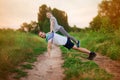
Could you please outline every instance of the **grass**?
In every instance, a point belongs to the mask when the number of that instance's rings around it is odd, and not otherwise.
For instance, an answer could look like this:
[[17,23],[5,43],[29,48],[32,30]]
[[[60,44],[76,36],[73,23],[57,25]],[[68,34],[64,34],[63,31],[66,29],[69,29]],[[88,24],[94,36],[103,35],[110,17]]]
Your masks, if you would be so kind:
[[[70,50],[70,51],[62,47],[61,47],[63,55],[65,61],[63,67],[64,67],[66,76],[64,80],[112,80],[113,77],[114,76],[108,73],[103,69],[102,69],[93,61],[91,61],[84,59],[88,57],[87,55],[80,52],[74,51],[75,50]],[[70,34],[79,40],[80,40],[81,44],[79,45],[82,47],[84,47],[92,51],[94,51],[102,54],[103,55],[107,56],[114,60],[120,61],[120,51],[119,53],[120,45],[120,36],[119,38],[120,33],[120,29],[119,29],[115,31],[110,32],[103,29],[102,29],[98,31],[89,30],[87,31],[76,32],[76,33],[71,32]]]
[[65,70],[65,72],[64,72],[66,76],[64,79],[65,80],[112,80],[112,75],[108,73],[103,69],[100,68],[94,61],[90,61],[86,59],[82,59],[85,58],[89,57],[88,56],[88,55],[78,52],[74,51],[76,50],[71,50],[69,51],[63,47],[61,47],[64,59],[65,60],[63,66]]
[[15,79],[19,79],[19,78],[27,76],[27,72],[24,71],[20,69],[14,69],[12,72],[16,73],[16,76],[14,76]]
[[[36,35],[35,35],[28,33],[23,33],[18,31],[8,30],[0,30],[0,80],[6,80],[9,75],[11,72],[15,72],[16,74],[15,78],[19,79],[19,78],[27,75],[27,73],[22,70],[27,69],[32,69],[32,67],[31,63],[35,62],[37,56],[45,51],[46,51],[46,45],[44,41]],[[87,58],[88,56],[82,53],[72,50],[68,51],[68,50],[62,47],[61,47],[63,55],[65,61],[63,67],[65,68],[65,72],[66,76],[64,80],[112,80],[112,75],[108,73],[104,70],[99,68],[99,66],[95,63],[92,61],[85,60],[84,58]],[[90,30],[86,31],[82,31],[78,33],[69,33],[81,41],[81,46],[90,49],[91,51],[95,51],[107,56],[114,60],[120,60],[120,51],[119,53],[120,45],[120,36],[119,38],[120,33],[120,29],[113,32],[107,32],[103,30],[95,31]],[[27,62],[27,64],[21,65],[21,69],[17,69],[16,66],[20,66],[20,64],[23,62]]]
[[34,57],[30,58],[32,59],[27,59],[27,61],[25,62],[33,63],[38,60]]
[[98,31],[87,30],[89,31],[82,31],[78,33],[72,33],[70,34],[74,36],[81,41],[81,46],[84,47],[85,47],[91,50],[91,51],[95,51],[101,53],[103,55],[105,55],[109,57],[114,60],[118,60],[119,62],[120,58],[120,51],[119,53],[120,45],[120,36],[119,38],[120,33],[120,29],[116,30],[117,31],[109,32],[105,31],[102,29]]
[[[28,33],[18,32],[20,31],[15,31],[8,29],[6,30],[0,30],[0,80],[7,79],[7,78],[12,70],[13,69],[17,67],[15,66],[21,66],[19,65],[23,62],[27,62],[32,63],[36,61],[36,58],[37,56],[45,51],[46,51],[46,45],[44,40],[40,38],[36,35]],[[25,68],[31,68],[30,65],[26,64],[26,66],[24,65]],[[23,72],[24,73],[20,72],[24,75],[26,74]]]
[[32,66],[34,65],[30,64],[23,64],[25,65],[21,65],[23,69],[33,69]]

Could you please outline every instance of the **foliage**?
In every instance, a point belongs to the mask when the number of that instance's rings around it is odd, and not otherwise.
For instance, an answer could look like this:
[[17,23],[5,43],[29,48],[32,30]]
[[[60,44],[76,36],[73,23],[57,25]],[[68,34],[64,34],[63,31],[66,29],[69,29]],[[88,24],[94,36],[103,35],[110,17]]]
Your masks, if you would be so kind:
[[70,28],[68,22],[68,17],[66,12],[58,9],[56,8],[55,7],[52,11],[53,14],[56,18],[58,22],[58,24],[59,24],[65,28],[65,30],[69,31]]
[[38,23],[36,21],[32,21],[29,23],[24,22],[21,26],[22,27],[17,30],[24,32],[25,32],[38,33],[38,31],[41,29],[38,27]]
[[[46,32],[49,32],[49,28],[50,24],[48,23],[50,23],[46,16],[46,12],[49,11],[51,11],[53,15],[54,16],[55,16],[58,22],[58,24],[62,25],[67,31],[69,31],[69,27],[67,13],[64,11],[60,10],[56,8],[50,9],[52,8],[48,7],[44,4],[39,7],[38,20],[39,25],[40,29]],[[46,24],[45,25],[45,23],[46,23]]]
[[99,5],[98,11],[98,15],[94,18],[93,19],[90,23],[90,27],[95,30],[99,30],[101,28],[105,28],[107,30],[112,30],[113,29],[114,30],[119,29],[120,25],[120,9],[119,11],[120,7],[120,0],[103,0]]
[[120,7],[120,0],[103,0],[99,6],[99,10],[98,14],[101,16],[105,16],[109,17],[110,21],[114,26],[117,30],[118,28],[118,27],[120,19],[120,9],[119,11]]
[[53,15],[53,17],[54,15],[57,20],[59,25],[63,26],[65,29],[65,30],[69,32],[69,31],[73,31],[78,32],[81,30],[75,26],[71,28],[69,25],[68,21],[68,17],[66,12],[58,9],[56,8],[51,9],[51,8],[44,4],[39,7],[38,17],[38,21],[36,22],[37,21],[32,21],[29,23],[24,22],[21,26],[21,29],[20,27],[19,31],[28,32],[34,33],[38,33],[39,30],[40,32],[40,30],[45,32],[49,32],[50,30],[50,22],[48,18],[46,16],[46,12],[51,11]]
[[73,27],[70,27],[70,31],[75,32],[79,32],[83,29],[77,27],[75,24]]

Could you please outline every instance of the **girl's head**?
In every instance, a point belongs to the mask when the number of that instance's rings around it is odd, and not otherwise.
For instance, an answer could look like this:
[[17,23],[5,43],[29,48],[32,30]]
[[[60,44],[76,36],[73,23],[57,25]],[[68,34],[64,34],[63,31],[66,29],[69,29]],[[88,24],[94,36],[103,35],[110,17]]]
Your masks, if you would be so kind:
[[49,10],[47,13],[46,11],[46,17],[49,18],[53,15],[52,14]]

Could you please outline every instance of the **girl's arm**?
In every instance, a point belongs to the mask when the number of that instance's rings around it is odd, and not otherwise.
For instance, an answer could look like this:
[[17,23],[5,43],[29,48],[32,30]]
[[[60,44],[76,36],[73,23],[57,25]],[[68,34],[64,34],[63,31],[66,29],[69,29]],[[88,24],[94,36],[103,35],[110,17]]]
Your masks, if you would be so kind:
[[53,31],[54,21],[52,18],[50,25],[50,32],[52,32]]

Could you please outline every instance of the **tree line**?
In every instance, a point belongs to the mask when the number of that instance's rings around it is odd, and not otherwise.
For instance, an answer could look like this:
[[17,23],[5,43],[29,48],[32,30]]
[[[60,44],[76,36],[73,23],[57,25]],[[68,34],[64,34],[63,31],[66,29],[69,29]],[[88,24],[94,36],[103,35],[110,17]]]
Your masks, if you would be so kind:
[[21,28],[18,30],[22,31],[36,33],[40,30],[45,32],[49,32],[50,30],[50,22],[48,18],[46,16],[46,12],[51,11],[52,13],[56,18],[58,22],[58,24],[59,24],[65,28],[68,32],[71,31],[77,31],[82,30],[76,27],[77,26],[71,27],[70,26],[68,22],[68,17],[66,12],[58,9],[56,8],[50,9],[52,8],[47,6],[47,5],[44,4],[39,7],[38,18],[37,23],[36,21],[32,21],[29,23],[25,23],[27,22],[22,23]]
[[[120,28],[120,0],[103,0],[98,6],[98,12],[97,16],[93,18],[93,19],[90,23],[88,28],[86,28],[86,30],[90,29],[95,30],[100,30],[102,28],[108,31],[115,31],[115,30]],[[50,9],[52,8],[47,6],[47,5],[44,4],[39,7],[38,17],[38,21],[36,22],[37,21],[32,21],[29,23],[24,22],[21,26],[22,27],[18,30],[22,31],[26,31],[29,32],[36,33],[40,30],[44,31],[45,32],[49,32],[49,28],[50,24],[49,20],[46,16],[46,13],[48,10],[52,12],[52,13],[56,18],[58,20],[58,24],[62,25],[68,32],[71,31],[79,32],[79,31],[83,29],[78,28],[75,24],[72,28],[69,24],[68,21],[68,17],[66,12],[58,9],[56,8]]]
[[107,29],[105,30],[111,31],[112,30],[113,31],[120,28],[120,0],[104,0],[99,4],[98,9],[98,15],[95,17],[93,19],[90,23],[90,28],[92,28],[94,30],[98,30],[102,28]]

